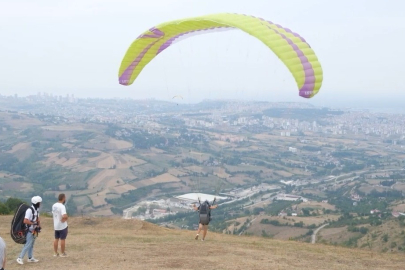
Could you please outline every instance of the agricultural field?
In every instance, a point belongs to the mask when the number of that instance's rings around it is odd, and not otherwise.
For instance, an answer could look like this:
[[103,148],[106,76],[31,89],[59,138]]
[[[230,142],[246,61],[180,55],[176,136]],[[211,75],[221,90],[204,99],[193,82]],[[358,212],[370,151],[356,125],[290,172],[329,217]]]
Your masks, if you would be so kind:
[[328,203],[322,202],[313,201],[309,201],[307,202],[303,202],[299,204],[298,203],[298,207],[302,209],[303,208],[310,208],[322,210],[323,209],[332,210],[332,211],[336,210],[336,208],[335,206]]
[[259,236],[263,235],[263,231],[272,238],[277,239],[284,240],[288,240],[291,238],[299,237],[305,234],[309,231],[309,229],[286,226],[276,226],[269,224],[261,224],[257,218],[253,223],[247,230],[248,233]]
[[[279,126],[271,128],[261,125],[228,126],[224,124],[210,128],[196,125],[192,126],[185,123],[191,116],[183,117],[183,108],[176,107],[175,111],[164,115],[159,111],[149,115],[146,107],[108,123],[101,119],[77,121],[45,116],[32,116],[0,112],[0,143],[2,160],[9,163],[0,164],[0,197],[4,200],[20,191],[28,198],[34,192],[44,196],[50,205],[61,191],[67,194],[68,208],[78,214],[98,216],[120,215],[123,210],[143,200],[170,199],[181,193],[198,192],[210,194],[219,193],[228,193],[237,189],[248,190],[262,184],[278,186],[276,191],[263,191],[230,204],[236,208],[221,212],[215,217],[211,228],[224,232],[233,232],[241,230],[241,234],[263,236],[270,238],[306,241],[314,228],[326,222],[336,223],[339,228],[325,228],[320,231],[320,241],[341,243],[358,236],[359,232],[347,232],[351,221],[341,220],[349,215],[368,216],[371,208],[378,208],[385,204],[377,198],[370,207],[359,199],[357,209],[351,197],[359,193],[365,198],[373,190],[380,192],[390,190],[378,186],[381,180],[386,180],[391,176],[390,169],[399,167],[397,157],[404,156],[397,148],[387,147],[377,138],[371,137],[366,140],[355,135],[331,134],[316,132],[311,129],[314,119],[300,126],[293,124],[291,119],[271,119]],[[303,196],[310,201],[294,203],[272,201],[278,192]],[[211,110],[198,109],[196,120],[205,123],[213,122]],[[168,225],[181,227],[183,222],[192,229],[193,223],[184,218]],[[277,216],[280,211],[297,212],[299,216],[281,218]],[[399,180],[392,187],[391,191],[405,191],[405,185]],[[292,131],[290,136],[279,136],[292,126],[303,131]],[[402,204],[389,204],[394,211],[405,211]],[[279,225],[260,223],[265,218],[271,221],[280,221]],[[390,213],[384,212],[382,218],[388,218]],[[379,223],[378,217],[368,223]],[[255,119],[262,119],[259,112]],[[294,147],[297,151],[289,151],[290,147]],[[288,181],[293,184],[282,184]],[[324,120],[320,126],[326,125]]]

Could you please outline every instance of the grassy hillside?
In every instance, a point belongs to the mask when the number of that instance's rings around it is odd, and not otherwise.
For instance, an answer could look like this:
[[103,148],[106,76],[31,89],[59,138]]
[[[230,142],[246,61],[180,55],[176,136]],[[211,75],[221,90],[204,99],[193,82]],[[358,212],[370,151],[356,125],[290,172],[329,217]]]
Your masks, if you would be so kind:
[[53,258],[52,243],[53,239],[52,220],[48,218],[43,218],[43,231],[37,240],[34,256],[41,261],[37,264],[16,265],[15,259],[23,246],[13,243],[8,233],[11,216],[0,216],[0,235],[7,241],[9,263],[6,269],[87,269],[202,269],[279,269],[372,269],[403,269],[403,257],[398,254],[383,254],[362,250],[320,245],[314,245],[290,241],[284,241],[254,237],[234,236],[210,233],[205,242],[193,240],[194,232],[188,231],[171,230],[136,220],[126,220],[111,218],[72,218],[69,222],[69,234],[67,244],[68,258]]

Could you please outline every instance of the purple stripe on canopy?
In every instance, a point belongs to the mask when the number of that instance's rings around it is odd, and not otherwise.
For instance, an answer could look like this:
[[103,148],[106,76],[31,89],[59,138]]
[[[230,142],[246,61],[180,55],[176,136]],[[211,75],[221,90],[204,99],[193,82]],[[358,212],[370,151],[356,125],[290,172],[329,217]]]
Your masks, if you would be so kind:
[[302,37],[298,34],[291,31],[290,29],[282,27],[282,26],[278,24],[274,24],[278,27],[285,30],[287,32],[292,34],[296,37],[300,38],[301,41],[307,44],[308,44],[309,48],[310,46],[303,37]]
[[164,32],[163,32],[160,30],[154,27],[148,30],[154,34],[150,35],[152,34],[143,34],[138,37],[139,38],[160,38],[164,36]]
[[[299,90],[299,95],[305,98],[310,98],[313,92],[315,85],[315,80],[314,71],[312,65],[304,54],[294,42],[289,38],[275,29],[269,26],[266,26],[270,29],[274,31],[287,41],[289,45],[293,48],[301,62],[305,75],[305,80],[303,86]],[[266,20],[262,18],[258,18],[261,20],[267,22],[271,25],[274,25],[297,37],[298,37],[310,47],[310,45],[298,34],[293,32],[287,28],[283,28],[282,26]]]
[[268,28],[274,31],[287,41],[289,45],[293,48],[301,62],[305,75],[305,80],[303,85],[299,90],[299,95],[305,98],[310,98],[313,93],[313,92],[315,85],[315,79],[313,67],[304,54],[294,42],[283,34],[272,28],[268,26]]
[[[296,37],[298,37],[301,41],[305,43],[310,47],[310,46],[303,37],[302,37],[298,34],[294,32],[292,32],[289,28],[285,28],[282,26],[278,24],[274,24],[273,22],[266,20],[262,18],[257,18],[263,21],[268,22],[268,23],[276,26],[284,30],[289,33],[290,33]],[[252,17],[254,17],[253,15]]]
[[125,70],[121,76],[119,78],[119,83],[123,85],[128,85],[133,71],[139,63],[143,58],[150,48],[160,40],[161,39],[157,39],[157,40],[148,45],[137,57]]
[[148,30],[154,34],[144,34],[140,35],[137,39],[144,38],[156,38],[157,40],[148,45],[136,58],[125,70],[119,78],[119,83],[123,85],[128,85],[130,81],[130,78],[134,69],[136,68],[139,63],[143,58],[150,48],[160,40],[165,34],[164,32],[155,27],[152,28]]

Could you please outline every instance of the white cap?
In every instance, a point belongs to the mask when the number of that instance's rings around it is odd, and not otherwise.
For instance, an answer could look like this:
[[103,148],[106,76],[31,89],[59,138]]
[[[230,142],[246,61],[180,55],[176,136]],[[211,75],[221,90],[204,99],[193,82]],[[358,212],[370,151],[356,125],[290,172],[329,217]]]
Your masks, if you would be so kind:
[[42,202],[42,198],[39,196],[33,196],[31,200],[32,204],[36,204]]

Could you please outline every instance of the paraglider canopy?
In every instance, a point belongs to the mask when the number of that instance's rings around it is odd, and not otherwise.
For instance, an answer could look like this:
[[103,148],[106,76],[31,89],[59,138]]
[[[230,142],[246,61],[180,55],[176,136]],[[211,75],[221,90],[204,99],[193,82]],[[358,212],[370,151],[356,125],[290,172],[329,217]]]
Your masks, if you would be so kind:
[[261,18],[240,14],[222,13],[166,22],[152,28],[140,35],[131,45],[127,51],[122,61],[119,72],[119,83],[123,85],[131,85],[143,69],[153,58],[176,42],[183,39],[197,34],[201,34],[224,30],[239,29],[255,37],[261,41],[278,56],[278,57],[286,66],[294,77],[299,90],[299,95],[305,98],[310,98],[317,94],[322,84],[323,76],[323,72],[320,64],[313,50],[304,38],[288,29]]
[[[174,95],[172,99],[178,98],[183,99],[183,97],[179,95],[176,95],[175,97]],[[178,104],[177,103],[177,105],[178,105]]]

